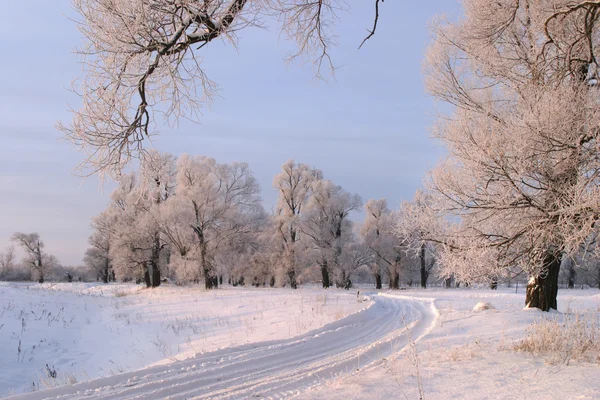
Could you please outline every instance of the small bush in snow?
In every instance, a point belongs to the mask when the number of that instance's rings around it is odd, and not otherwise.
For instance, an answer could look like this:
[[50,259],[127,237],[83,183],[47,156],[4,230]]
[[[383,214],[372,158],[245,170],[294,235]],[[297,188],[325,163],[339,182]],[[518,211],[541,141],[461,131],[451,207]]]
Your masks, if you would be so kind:
[[568,363],[571,359],[600,362],[600,317],[591,314],[566,315],[562,320],[559,316],[552,318],[543,318],[533,323],[528,329],[528,337],[512,346],[515,351],[529,352],[533,355],[541,355],[546,356],[547,362],[554,364],[559,363]]
[[494,309],[494,308],[491,303],[487,302],[479,302],[473,307],[472,311],[475,312],[480,312],[486,310]]

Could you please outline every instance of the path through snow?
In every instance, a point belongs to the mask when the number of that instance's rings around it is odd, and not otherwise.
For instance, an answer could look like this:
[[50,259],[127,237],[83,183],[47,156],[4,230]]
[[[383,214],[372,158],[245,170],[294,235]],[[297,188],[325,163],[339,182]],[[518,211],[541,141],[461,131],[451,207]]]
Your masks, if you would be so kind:
[[291,339],[251,344],[200,355],[182,361],[90,381],[12,397],[13,400],[70,399],[208,399],[285,398],[327,381],[351,373],[402,349],[410,344],[406,330],[410,329],[410,337],[417,340],[434,326],[437,313],[432,301],[392,295],[373,295],[374,304],[369,308],[315,330]]

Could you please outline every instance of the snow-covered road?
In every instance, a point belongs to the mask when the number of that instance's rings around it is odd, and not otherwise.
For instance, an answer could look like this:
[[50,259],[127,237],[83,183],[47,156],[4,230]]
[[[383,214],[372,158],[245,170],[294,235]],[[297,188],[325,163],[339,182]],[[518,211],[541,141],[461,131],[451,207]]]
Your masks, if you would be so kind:
[[291,339],[258,343],[207,353],[166,365],[152,367],[137,371],[13,397],[9,399],[37,400],[62,398],[67,399],[209,399],[286,398],[311,387],[360,369],[410,345],[409,335],[415,341],[429,331],[435,323],[437,312],[431,300],[381,294],[372,296],[374,302],[371,307],[313,331]]

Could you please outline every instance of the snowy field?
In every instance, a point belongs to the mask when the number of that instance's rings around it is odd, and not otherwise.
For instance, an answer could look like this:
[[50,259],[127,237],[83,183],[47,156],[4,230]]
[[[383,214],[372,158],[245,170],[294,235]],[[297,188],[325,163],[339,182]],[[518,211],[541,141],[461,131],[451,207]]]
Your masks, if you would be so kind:
[[[527,337],[531,324],[546,319],[562,322],[576,316],[591,324],[600,317],[600,292],[596,290],[563,290],[559,292],[559,312],[543,313],[536,310],[523,310],[524,291],[475,289],[414,290],[374,293],[344,291],[304,288],[294,291],[287,289],[249,289],[227,288],[209,292],[196,288],[163,287],[147,291],[133,285],[61,284],[31,285],[0,284],[0,392],[4,395],[27,393],[16,398],[34,399],[57,398],[142,398],[146,399],[235,398],[363,399],[414,398],[440,399],[600,399],[600,355],[593,350],[576,359],[566,353],[534,355],[516,351],[515,346]],[[58,386],[45,392],[37,390]]]

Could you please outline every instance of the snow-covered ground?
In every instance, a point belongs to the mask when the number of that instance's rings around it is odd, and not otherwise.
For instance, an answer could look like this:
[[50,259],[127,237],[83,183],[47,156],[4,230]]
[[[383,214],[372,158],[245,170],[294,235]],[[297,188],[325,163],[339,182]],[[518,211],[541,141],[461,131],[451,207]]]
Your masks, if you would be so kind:
[[[356,293],[310,289],[295,291],[275,289],[245,289],[229,288],[208,292],[196,287],[163,286],[152,290],[145,290],[136,285],[68,284],[0,284],[0,395],[15,394],[137,370],[152,365],[165,364],[217,349],[258,342],[290,338],[318,328],[369,306],[370,302],[357,302]],[[56,372],[56,378],[51,378],[49,369]]]
[[[62,398],[147,398],[239,398],[359,399],[416,398],[440,399],[600,399],[600,354],[591,354],[587,361],[550,362],[547,357],[515,352],[514,344],[526,337],[529,325],[541,319],[563,319],[580,312],[591,321],[600,317],[600,290],[560,290],[558,313],[523,310],[524,291],[504,290],[477,289],[415,290],[361,294],[358,302],[356,292],[304,288],[296,291],[285,289],[225,289],[209,292],[194,288],[163,287],[153,290],[141,290],[132,285],[54,284],[48,285],[0,285],[0,392],[18,393],[49,385],[75,383],[22,396],[27,399]],[[59,375],[50,379],[45,363]],[[88,383],[84,380],[104,376],[109,376]]]
[[[342,400],[365,399],[420,399],[419,381],[424,399],[463,399],[467,400],[494,399],[560,400],[575,399],[600,399],[600,354],[591,354],[589,362],[581,361],[555,362],[547,356],[535,356],[514,351],[513,345],[524,339],[531,324],[542,319],[564,319],[576,313],[591,322],[600,318],[600,290],[559,290],[559,312],[545,313],[531,309],[524,310],[524,291],[504,288],[497,291],[482,289],[415,290],[403,293],[413,299],[433,299],[439,315],[431,332],[417,340],[414,346],[405,347],[394,355],[367,369],[333,381],[300,395],[297,399],[338,399]],[[482,302],[491,304],[493,309],[474,311],[475,306]]]

